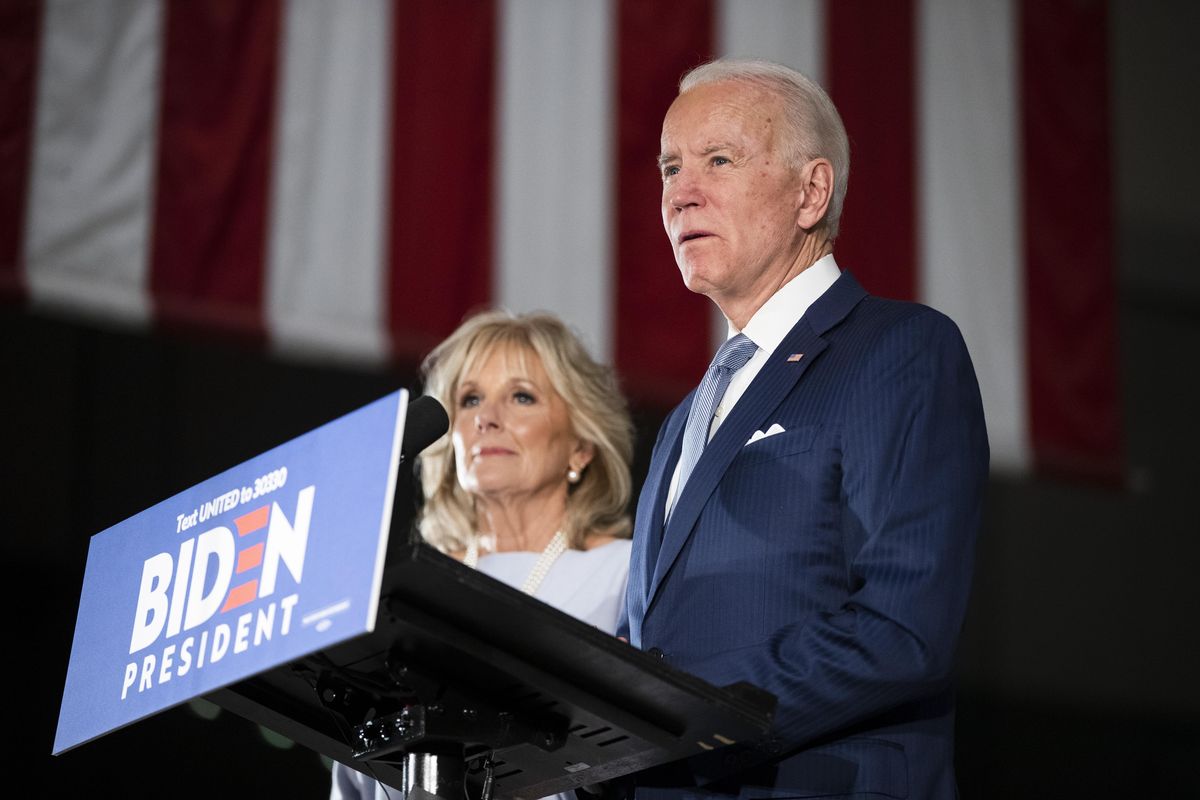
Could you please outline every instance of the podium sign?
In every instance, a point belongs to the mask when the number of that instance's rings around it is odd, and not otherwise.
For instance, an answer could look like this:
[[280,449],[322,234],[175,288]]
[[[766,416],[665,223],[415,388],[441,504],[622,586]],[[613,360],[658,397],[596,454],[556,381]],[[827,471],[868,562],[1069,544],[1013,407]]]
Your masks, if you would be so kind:
[[57,754],[130,723],[374,629],[407,404],[407,392],[399,391],[241,464],[95,535],[90,543],[75,632],[53,752]]

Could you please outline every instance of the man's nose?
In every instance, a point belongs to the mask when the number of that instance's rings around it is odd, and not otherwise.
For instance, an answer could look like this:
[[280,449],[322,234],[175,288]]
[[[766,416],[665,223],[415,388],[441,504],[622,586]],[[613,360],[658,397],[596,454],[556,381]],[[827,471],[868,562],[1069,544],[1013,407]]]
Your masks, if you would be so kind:
[[667,200],[676,211],[680,211],[687,207],[704,205],[704,196],[701,187],[691,171],[681,171],[674,176],[667,190]]

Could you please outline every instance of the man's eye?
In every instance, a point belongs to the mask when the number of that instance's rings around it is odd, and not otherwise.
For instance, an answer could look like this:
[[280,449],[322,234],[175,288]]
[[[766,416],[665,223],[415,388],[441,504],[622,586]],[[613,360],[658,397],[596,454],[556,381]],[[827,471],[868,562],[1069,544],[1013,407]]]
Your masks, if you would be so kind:
[[711,163],[716,166],[718,166],[732,163],[730,159],[726,157],[722,156],[714,156]]
[[671,177],[679,173],[679,167],[676,165],[670,165],[662,168],[662,177],[665,179]]

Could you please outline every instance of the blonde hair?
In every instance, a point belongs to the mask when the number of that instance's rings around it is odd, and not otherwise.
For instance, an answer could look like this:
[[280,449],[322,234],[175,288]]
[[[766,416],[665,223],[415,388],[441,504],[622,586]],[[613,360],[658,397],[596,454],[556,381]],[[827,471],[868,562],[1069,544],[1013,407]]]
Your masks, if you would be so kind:
[[811,159],[819,157],[829,158],[834,174],[834,185],[825,220],[830,239],[836,238],[847,191],[850,165],[849,141],[841,117],[829,96],[818,84],[801,73],[784,65],[760,59],[723,58],[705,63],[687,72],[680,81],[679,95],[698,86],[723,82],[742,82],[770,92],[782,101],[787,128],[785,142],[788,160],[795,170]]
[[[592,533],[627,538],[632,530],[627,510],[632,487],[630,468],[633,452],[633,425],[612,369],[593,360],[577,336],[558,317],[545,313],[515,315],[505,311],[487,311],[470,318],[428,355],[422,366],[426,393],[441,402],[448,412],[452,429],[457,411],[456,394],[461,377],[499,348],[514,347],[518,352],[535,354],[565,405],[574,434],[594,446],[594,455],[577,484],[569,485],[564,526],[571,547],[582,550],[587,536]],[[473,497],[458,483],[453,447],[449,436],[443,436],[420,455],[420,471],[424,503],[418,524],[423,539],[446,553],[464,549],[477,531]]]

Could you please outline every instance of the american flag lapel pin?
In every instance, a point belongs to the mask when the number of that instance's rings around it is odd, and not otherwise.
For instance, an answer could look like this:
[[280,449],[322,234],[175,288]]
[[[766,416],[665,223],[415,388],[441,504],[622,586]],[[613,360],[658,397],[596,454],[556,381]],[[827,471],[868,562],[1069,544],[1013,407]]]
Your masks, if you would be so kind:
[[786,358],[787,362],[792,363],[799,362],[802,358],[804,354],[802,353],[793,353]]

